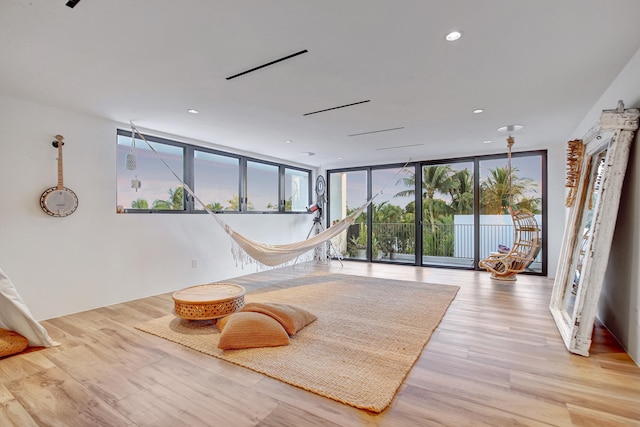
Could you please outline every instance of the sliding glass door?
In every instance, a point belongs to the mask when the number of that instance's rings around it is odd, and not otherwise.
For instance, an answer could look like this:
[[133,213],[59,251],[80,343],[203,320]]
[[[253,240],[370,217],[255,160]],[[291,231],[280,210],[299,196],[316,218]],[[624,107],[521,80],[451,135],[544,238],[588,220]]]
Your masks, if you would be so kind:
[[[329,194],[329,218],[333,222],[343,219],[365,203],[369,198],[368,181],[368,170],[357,170],[355,171],[345,171],[328,174]],[[354,223],[345,231],[332,240],[334,248],[347,258],[366,260],[368,258],[367,251],[369,241],[367,229],[367,210],[357,217]]]
[[[480,259],[486,258],[492,253],[507,253],[511,248],[514,237],[514,229],[510,214],[507,210],[508,206],[534,214],[539,227],[544,230],[543,218],[542,214],[543,202],[542,192],[543,188],[543,159],[542,155],[515,156],[511,162],[511,172],[509,172],[506,158],[480,160],[479,164],[480,178],[479,255]],[[539,273],[543,272],[542,263],[542,253],[540,249],[534,260],[526,270]]]
[[371,173],[372,188],[380,192],[373,201],[370,208],[372,223],[372,259],[381,260],[397,263],[415,263],[415,238],[416,234],[415,221],[415,166],[373,169]]
[[513,153],[510,185],[506,154],[410,164],[403,166],[395,165],[375,166],[328,171],[329,191],[329,220],[335,221],[345,217],[378,192],[370,206],[345,233],[334,240],[334,245],[346,258],[369,261],[473,269],[478,269],[478,261],[492,253],[508,251],[513,244],[514,228],[506,207],[510,206],[534,214],[542,233],[542,243],[534,261],[526,270],[533,273],[546,274],[544,249],[546,236],[543,220],[545,193],[546,151]]
[[422,226],[422,264],[429,265],[460,267],[474,267],[474,161],[435,164],[422,164],[421,169],[422,191],[421,201],[422,205],[420,221]]

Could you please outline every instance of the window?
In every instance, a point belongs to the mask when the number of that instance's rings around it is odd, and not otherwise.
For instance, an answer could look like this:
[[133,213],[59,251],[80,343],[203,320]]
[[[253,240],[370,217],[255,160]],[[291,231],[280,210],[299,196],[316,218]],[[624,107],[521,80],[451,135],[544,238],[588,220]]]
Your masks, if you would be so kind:
[[[235,157],[197,150],[194,150],[194,191],[207,207],[214,212],[229,211],[239,211],[239,205],[240,159]],[[199,204],[194,207],[197,209],[204,209]]]
[[[306,213],[311,191],[311,171],[286,165],[267,162],[152,136],[144,135],[145,141],[138,137],[132,140],[131,131],[117,130],[117,189],[116,199],[118,213],[171,212],[181,212],[185,213],[204,212],[203,203],[211,210],[218,213],[233,212],[273,212]],[[202,204],[184,190],[182,181],[190,188]]]
[[[123,209],[165,211],[185,211],[184,192],[181,184],[156,156],[146,143],[140,139],[135,138],[135,149],[132,149],[132,140],[130,136],[117,134],[117,205]],[[184,153],[185,147],[148,140],[150,144],[167,163],[179,176],[183,176]],[[127,155],[134,155],[136,159],[135,171],[127,169]]]
[[309,175],[308,171],[289,168],[285,168],[284,197],[284,207],[286,212],[306,212],[308,206],[310,205],[309,200]]
[[278,166],[254,161],[247,161],[247,211],[279,211],[279,193]]

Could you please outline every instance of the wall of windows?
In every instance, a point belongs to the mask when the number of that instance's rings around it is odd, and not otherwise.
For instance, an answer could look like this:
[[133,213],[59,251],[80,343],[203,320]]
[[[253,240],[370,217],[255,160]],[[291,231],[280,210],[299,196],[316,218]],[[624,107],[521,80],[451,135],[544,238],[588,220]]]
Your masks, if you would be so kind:
[[478,261],[491,253],[508,248],[513,240],[513,224],[505,206],[510,206],[533,213],[542,231],[542,248],[526,271],[546,275],[546,151],[513,153],[510,181],[506,155],[483,156],[414,163],[406,165],[386,165],[327,171],[329,222],[343,218],[374,194],[381,192],[373,201],[366,212],[359,216],[349,230],[334,243],[346,257],[351,259],[420,265],[478,269]]
[[[253,212],[264,213],[305,212],[311,197],[311,171],[293,166],[259,160],[152,136],[144,136],[153,149],[141,138],[133,139],[130,131],[117,130],[117,211],[121,213],[166,212],[204,212],[204,207],[184,190],[182,183],[174,176],[173,171],[186,184],[208,208],[215,212]],[[133,157],[136,161],[133,167]]]

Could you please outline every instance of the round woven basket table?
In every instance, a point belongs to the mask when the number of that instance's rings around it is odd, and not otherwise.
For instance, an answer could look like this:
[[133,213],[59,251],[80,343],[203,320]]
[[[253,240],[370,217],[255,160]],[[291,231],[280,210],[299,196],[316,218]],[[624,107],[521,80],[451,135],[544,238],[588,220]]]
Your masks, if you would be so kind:
[[208,284],[193,286],[175,292],[172,296],[174,303],[174,311],[177,316],[184,319],[195,320],[209,320],[223,317],[240,309],[244,306],[244,302],[245,288],[239,285],[220,283]]

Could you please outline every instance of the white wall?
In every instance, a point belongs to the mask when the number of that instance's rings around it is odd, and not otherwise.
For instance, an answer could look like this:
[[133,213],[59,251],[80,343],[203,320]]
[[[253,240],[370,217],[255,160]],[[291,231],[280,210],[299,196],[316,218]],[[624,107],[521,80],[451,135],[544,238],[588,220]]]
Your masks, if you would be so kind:
[[[0,97],[0,126],[2,130],[0,168],[0,266],[10,278],[36,318],[40,320],[175,290],[193,285],[221,280],[255,272],[256,266],[236,267],[230,251],[230,239],[216,222],[207,215],[178,215],[164,214],[116,215],[116,135],[117,123],[11,98]],[[285,243],[304,239],[313,223],[309,215],[252,215],[226,214],[221,217],[233,228],[252,239],[272,243]],[[44,190],[57,184],[57,150],[50,145],[56,134],[64,135],[64,184],[79,196],[79,209],[69,217],[56,218],[46,215],[39,206],[39,198]],[[192,268],[193,259],[197,260],[197,268]]]
[[[640,139],[636,133],[626,173],[608,267],[598,309],[598,317],[613,334],[636,362],[640,365],[640,320],[638,319],[640,306],[640,150],[638,146]],[[597,120],[602,110],[616,108],[618,100],[623,100],[626,108],[640,108],[640,52],[639,50],[613,82],[573,134],[573,138],[581,138]]]

